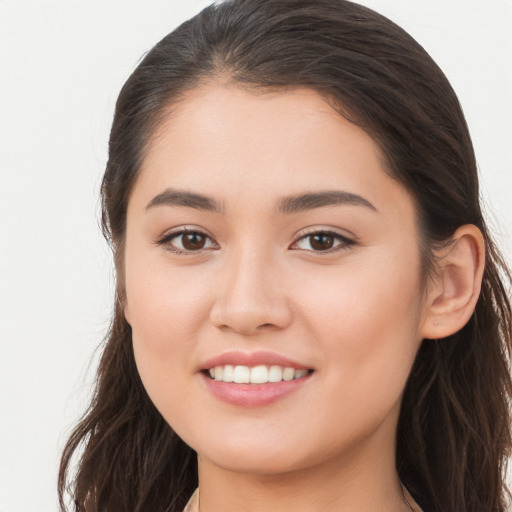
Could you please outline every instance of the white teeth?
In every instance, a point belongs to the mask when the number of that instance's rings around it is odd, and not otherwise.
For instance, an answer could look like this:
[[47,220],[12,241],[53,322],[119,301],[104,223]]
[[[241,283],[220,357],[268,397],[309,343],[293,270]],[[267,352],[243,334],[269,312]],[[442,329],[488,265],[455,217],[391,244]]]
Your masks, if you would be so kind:
[[276,365],[269,366],[261,365],[255,367],[224,365],[226,366],[219,366],[209,369],[208,372],[212,379],[229,383],[230,382],[245,384],[261,384],[271,382],[289,381],[305,377],[310,372],[306,369],[296,369],[289,367],[284,367]]
[[250,381],[250,371],[249,367],[243,366],[235,366],[233,374],[233,382],[238,383],[249,383]]
[[231,365],[226,365],[225,367],[224,365],[223,377],[223,381],[226,382],[233,382],[234,378],[234,367]]
[[283,371],[282,367],[273,365],[275,366],[270,366],[269,373],[269,382],[279,382],[282,380],[283,376]]
[[294,379],[295,371],[293,368],[285,368],[283,372],[283,380],[286,381],[290,381]]
[[268,382],[268,374],[269,374],[268,370],[266,366],[258,366],[252,368],[250,374],[250,382],[253,383],[264,383]]
[[306,369],[302,369],[300,370],[295,370],[295,374],[294,378],[297,379],[301,378],[306,376],[308,372]]

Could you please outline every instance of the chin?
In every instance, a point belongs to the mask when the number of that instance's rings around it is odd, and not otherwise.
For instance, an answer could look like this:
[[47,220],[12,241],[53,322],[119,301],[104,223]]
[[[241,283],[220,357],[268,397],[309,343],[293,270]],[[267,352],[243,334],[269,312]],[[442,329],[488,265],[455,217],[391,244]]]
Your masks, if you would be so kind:
[[197,452],[200,458],[216,466],[225,470],[238,473],[258,475],[271,475],[284,474],[303,469],[316,464],[319,456],[317,451],[314,458],[303,451],[299,452],[297,448],[301,443],[296,443],[292,446],[280,443],[280,447],[273,443],[258,442],[254,443],[247,440],[243,443],[240,439],[237,443],[214,443],[207,446],[198,446]]
[[259,476],[284,474],[299,470],[305,467],[296,460],[286,459],[279,457],[269,457],[267,453],[261,454],[240,454],[226,457],[226,453],[219,457],[208,459],[214,465],[221,468],[226,471],[243,474],[261,475]]

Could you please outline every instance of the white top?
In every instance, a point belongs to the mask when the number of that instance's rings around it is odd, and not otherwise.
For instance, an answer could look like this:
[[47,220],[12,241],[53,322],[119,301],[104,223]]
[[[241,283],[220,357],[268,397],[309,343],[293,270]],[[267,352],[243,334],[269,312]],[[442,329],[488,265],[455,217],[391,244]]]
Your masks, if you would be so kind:
[[192,495],[186,506],[183,511],[184,512],[199,512],[199,489],[197,488]]

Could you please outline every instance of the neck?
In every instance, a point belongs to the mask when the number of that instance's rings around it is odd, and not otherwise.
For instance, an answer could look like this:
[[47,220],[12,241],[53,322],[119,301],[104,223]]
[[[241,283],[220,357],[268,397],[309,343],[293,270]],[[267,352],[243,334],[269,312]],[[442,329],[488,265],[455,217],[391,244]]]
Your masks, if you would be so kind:
[[374,512],[378,510],[384,512],[410,512],[411,508],[404,499],[403,491],[395,468],[394,443],[386,447],[380,446],[377,450],[373,449],[363,457],[360,449],[357,456],[349,456],[300,469],[285,473],[271,474],[254,474],[221,468],[203,457],[199,457],[200,512],[281,512],[286,509],[296,512]]

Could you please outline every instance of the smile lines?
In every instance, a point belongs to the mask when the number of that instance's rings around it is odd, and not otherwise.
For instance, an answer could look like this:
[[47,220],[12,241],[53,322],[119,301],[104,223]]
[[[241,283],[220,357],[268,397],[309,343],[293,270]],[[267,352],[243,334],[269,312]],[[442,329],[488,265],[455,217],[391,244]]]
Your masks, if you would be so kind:
[[297,369],[289,367],[284,367],[277,365],[268,366],[262,365],[251,367],[239,365],[225,365],[223,366],[216,366],[208,370],[210,377],[215,380],[229,383],[252,384],[274,383],[284,381],[292,381],[304,377],[312,371],[305,369]]

